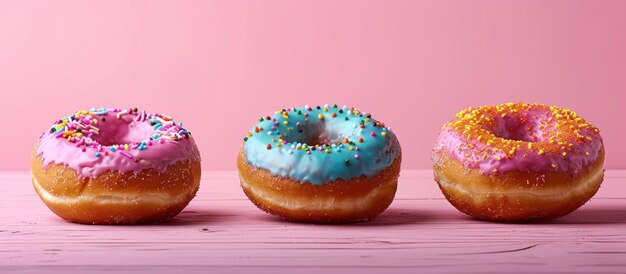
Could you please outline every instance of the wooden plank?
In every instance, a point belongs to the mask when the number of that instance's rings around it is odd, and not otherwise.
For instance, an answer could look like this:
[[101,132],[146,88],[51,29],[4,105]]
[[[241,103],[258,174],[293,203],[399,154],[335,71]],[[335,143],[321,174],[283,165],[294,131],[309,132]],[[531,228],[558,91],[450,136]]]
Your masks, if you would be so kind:
[[35,273],[39,272],[66,273],[71,271],[92,273],[118,271],[125,272],[196,272],[237,273],[244,272],[267,273],[355,273],[467,272],[517,272],[522,271],[545,272],[626,272],[626,236],[626,171],[608,171],[603,187],[593,200],[573,214],[550,222],[535,224],[504,224],[479,221],[460,214],[443,199],[429,171],[406,170],[402,173],[397,198],[389,209],[373,222],[344,225],[317,225],[286,222],[257,210],[239,190],[236,172],[205,172],[200,192],[188,208],[173,221],[163,224],[135,226],[94,226],[67,223],[50,212],[36,196],[31,187],[29,173],[1,172],[0,178],[0,272]]

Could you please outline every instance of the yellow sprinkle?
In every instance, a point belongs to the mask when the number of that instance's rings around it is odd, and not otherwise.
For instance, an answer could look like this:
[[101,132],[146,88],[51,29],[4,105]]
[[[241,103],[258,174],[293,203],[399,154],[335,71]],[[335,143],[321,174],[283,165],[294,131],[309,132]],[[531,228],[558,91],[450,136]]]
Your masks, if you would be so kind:
[[323,120],[324,118],[325,117],[321,114],[318,114],[318,118],[319,120]]
[[555,164],[550,165],[554,168],[556,168],[558,166]]
[[493,173],[497,173],[498,171],[498,169],[494,169],[496,168],[492,169],[492,171]]
[[330,153],[330,149],[326,148],[328,149],[325,149],[326,154],[327,153]]
[[501,159],[501,157],[500,156],[496,156],[496,160],[500,161]]
[[128,151],[129,149],[129,148],[128,144],[124,144],[124,150]]
[[94,118],[93,121],[94,124],[97,124],[98,122],[98,120]]
[[494,147],[492,150],[495,152],[499,151],[497,150],[499,149]]
[[370,122],[370,118],[369,117],[365,119],[365,122]]
[[328,112],[328,108],[326,106],[324,109],[324,112]]
[[288,124],[288,121],[283,121],[283,124],[286,125]]
[[116,115],[117,120],[118,119],[120,119],[120,115],[118,112]]
[[544,154],[544,150],[543,149],[539,149],[538,154],[540,155]]
[[354,146],[350,146],[349,149],[351,152],[354,148]]
[[382,136],[387,136],[387,132],[384,131],[382,132],[381,133]]
[[565,156],[568,154],[565,152],[563,152],[562,155]]
[[588,156],[591,154],[589,152],[585,152],[585,155]]
[[532,149],[532,143],[528,143],[528,149]]

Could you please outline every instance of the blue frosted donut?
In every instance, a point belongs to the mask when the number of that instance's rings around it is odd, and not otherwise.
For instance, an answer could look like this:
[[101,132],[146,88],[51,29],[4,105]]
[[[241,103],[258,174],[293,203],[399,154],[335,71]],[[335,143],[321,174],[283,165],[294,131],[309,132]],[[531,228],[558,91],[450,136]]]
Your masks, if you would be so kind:
[[395,134],[381,123],[373,119],[370,114],[362,113],[352,107],[324,106],[285,109],[277,111],[275,115],[261,118],[246,137],[244,146],[247,162],[255,167],[268,170],[274,175],[291,178],[298,181],[322,184],[341,179],[347,180],[361,176],[371,177],[389,166],[400,154],[400,147]]
[[[281,109],[272,116],[262,117],[247,135],[238,161],[244,192],[262,209],[289,219],[309,221],[341,221],[352,220],[355,215],[332,218],[300,218],[296,215],[288,214],[294,210],[308,209],[307,214],[330,216],[326,209],[349,212],[349,210],[333,208],[324,203],[338,203],[337,196],[341,193],[332,194],[333,189],[323,187],[329,185],[360,183],[368,186],[367,191],[363,191],[362,199],[380,200],[378,188],[385,188],[385,202],[379,202],[376,215],[386,208],[393,198],[395,192],[401,154],[401,149],[395,134],[382,123],[372,118],[370,114],[364,113],[352,108],[325,105],[324,106]],[[317,194],[300,201],[293,197],[289,197],[288,193],[293,192],[302,193],[295,183],[313,186],[306,189]],[[249,167],[263,171],[254,178],[245,171]],[[395,164],[393,171],[386,173],[384,171]],[[322,198],[323,191],[329,191],[328,195]],[[284,207],[281,213],[273,209]],[[385,174],[383,178],[376,178],[381,174]],[[339,192],[350,191],[342,188]],[[279,194],[271,193],[274,189]],[[371,211],[367,218],[372,218]],[[285,197],[280,196],[281,190]],[[345,203],[352,204],[351,200]]]

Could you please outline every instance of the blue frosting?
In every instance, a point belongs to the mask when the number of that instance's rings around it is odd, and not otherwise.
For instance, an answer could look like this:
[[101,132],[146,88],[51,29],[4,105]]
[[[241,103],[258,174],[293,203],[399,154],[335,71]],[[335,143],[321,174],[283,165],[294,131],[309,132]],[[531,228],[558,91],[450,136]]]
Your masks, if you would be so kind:
[[275,175],[313,184],[320,185],[340,179],[348,180],[360,176],[372,177],[391,165],[401,152],[400,146],[395,134],[381,123],[375,120],[369,115],[350,108],[325,105],[321,107],[311,107],[284,109],[276,112],[274,116],[262,117],[245,139],[244,149],[247,162],[254,167],[265,169]]

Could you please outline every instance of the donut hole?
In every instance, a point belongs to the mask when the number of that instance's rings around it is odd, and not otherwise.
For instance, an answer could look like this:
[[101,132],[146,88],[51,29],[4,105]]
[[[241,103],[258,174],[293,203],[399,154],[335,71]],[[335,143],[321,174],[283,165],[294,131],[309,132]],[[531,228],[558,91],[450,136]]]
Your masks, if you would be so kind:
[[321,135],[313,136],[304,142],[306,144],[309,146],[322,145],[331,145],[332,143],[330,139],[325,135],[327,134],[319,134]]
[[[333,123],[319,122],[302,128],[303,131],[299,134],[291,135],[285,139],[289,142],[294,142],[306,144],[309,146],[322,145],[331,145],[342,141],[343,138],[348,138],[355,134],[351,132],[345,132],[353,127],[345,127],[345,124]],[[289,137],[293,136],[293,138]]]
[[528,119],[528,115],[509,115],[503,118],[497,119],[494,127],[489,130],[497,137],[510,140],[528,142],[538,142],[542,140],[542,132],[538,126],[538,119]]
[[106,146],[138,143],[147,139],[150,138],[152,130],[151,126],[147,123],[143,122],[137,122],[131,119],[117,119],[112,117],[98,123],[99,133],[92,138],[101,145]]

